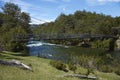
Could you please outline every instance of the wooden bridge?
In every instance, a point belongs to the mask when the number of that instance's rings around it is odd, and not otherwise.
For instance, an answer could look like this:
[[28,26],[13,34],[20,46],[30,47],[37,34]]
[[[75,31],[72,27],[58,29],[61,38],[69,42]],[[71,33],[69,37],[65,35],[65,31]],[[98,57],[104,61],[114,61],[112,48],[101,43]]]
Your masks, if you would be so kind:
[[41,34],[37,35],[29,34],[24,35],[20,34],[22,35],[14,35],[14,40],[11,41],[27,41],[31,40],[35,41],[46,40],[64,40],[77,39],[83,39],[81,40],[88,39],[103,39],[116,38],[115,36],[111,35],[101,35],[97,34],[99,35],[84,34],[59,34],[57,35],[53,34],[55,35],[47,34]]

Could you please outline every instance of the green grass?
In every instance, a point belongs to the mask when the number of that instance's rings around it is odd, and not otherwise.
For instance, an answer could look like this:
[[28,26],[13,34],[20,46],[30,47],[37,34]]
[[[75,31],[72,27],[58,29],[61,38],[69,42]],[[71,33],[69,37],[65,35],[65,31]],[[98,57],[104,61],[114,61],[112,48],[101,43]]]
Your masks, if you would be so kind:
[[[15,59],[20,61],[24,63],[29,65],[30,63],[32,66],[33,72],[31,72],[27,70],[25,70],[15,67],[3,65],[0,65],[0,80],[84,80],[82,79],[75,78],[69,77],[70,78],[66,77],[61,77],[65,74],[70,74],[74,72],[68,71],[70,72],[66,72],[58,70],[57,69],[53,67],[49,64],[50,60],[36,57],[26,56],[19,56],[20,53],[2,52],[4,53],[0,54],[0,59],[3,60],[10,60]],[[120,80],[120,76],[117,75],[113,73],[104,73],[96,71],[95,70],[95,74],[99,77],[99,80]],[[86,73],[87,70],[81,67],[78,67],[77,72],[84,73]]]

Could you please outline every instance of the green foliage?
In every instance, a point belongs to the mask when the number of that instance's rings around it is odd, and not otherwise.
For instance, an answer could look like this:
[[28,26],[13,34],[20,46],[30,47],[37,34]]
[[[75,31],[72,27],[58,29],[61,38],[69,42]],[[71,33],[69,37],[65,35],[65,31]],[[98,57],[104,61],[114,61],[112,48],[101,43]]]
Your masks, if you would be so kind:
[[113,70],[111,66],[109,65],[101,65],[100,70],[103,72],[112,72]]
[[23,26],[21,27],[26,31],[24,32],[31,33],[30,24],[29,26],[30,21],[30,17],[28,13],[22,12],[21,14],[21,18],[20,16],[21,20],[19,21],[19,25]]
[[92,47],[95,48],[99,48],[108,49],[110,44],[110,39],[106,39],[108,40],[104,40],[100,41],[102,40],[98,40],[94,42],[93,41]]
[[24,51],[25,47],[25,44],[17,42],[15,43],[9,43],[8,47],[8,51],[9,50],[13,52],[17,52]]
[[82,11],[77,11],[73,14],[66,15],[64,14],[60,14],[60,16],[58,16],[58,18],[54,21],[56,22],[51,22],[46,24],[46,23],[42,25],[38,25],[40,26],[38,27],[33,28],[33,32],[36,34],[41,34],[39,33],[45,34],[43,33],[52,34],[59,34],[63,33],[72,34],[81,34],[85,33],[96,34],[112,34],[112,27],[116,27],[120,25],[119,18],[113,18],[113,17],[102,14],[98,14],[94,12],[92,13],[93,12],[88,12],[84,10]]
[[16,43],[12,43],[10,42],[14,40],[16,35],[23,35],[29,33],[31,33],[30,24],[29,26],[30,18],[30,17],[28,13],[22,12],[21,11],[21,10],[18,5],[17,5],[13,3],[6,3],[2,8],[3,12],[0,13],[0,43],[2,46],[4,50],[8,50],[17,51],[23,50],[22,47],[23,47],[25,43],[19,43],[19,44],[15,42]]
[[62,70],[66,72],[67,72],[66,66],[67,68],[66,64],[65,64],[60,61],[50,61],[50,65],[51,65],[56,68],[60,70]]
[[69,69],[69,70],[73,71],[75,74],[77,69],[76,65],[70,64],[68,65]]
[[20,8],[15,4],[13,3],[7,3],[3,6],[5,7],[2,7],[4,14],[7,14],[13,17],[18,17],[20,12],[21,12]]
[[115,70],[115,73],[118,75],[120,75],[120,69],[116,69],[118,70]]
[[117,40],[113,39],[110,39],[109,46],[109,51],[114,51],[115,45],[115,41]]
[[30,18],[30,17],[28,13],[22,12],[21,11],[21,10],[18,5],[11,3],[7,3],[3,6],[2,11],[3,9],[3,18],[2,16],[3,23],[3,27],[2,25],[3,29],[2,28],[3,32],[7,30],[8,32],[11,28],[15,28],[21,26],[27,33],[31,31],[29,31],[30,29],[30,24],[29,26]]
[[80,56],[79,57],[79,63],[82,67],[83,66],[87,68],[88,66],[88,62],[91,58],[91,57],[83,55],[82,55]]
[[94,72],[92,68],[88,68],[86,74],[87,76],[91,74],[89,73],[93,73],[94,75]]

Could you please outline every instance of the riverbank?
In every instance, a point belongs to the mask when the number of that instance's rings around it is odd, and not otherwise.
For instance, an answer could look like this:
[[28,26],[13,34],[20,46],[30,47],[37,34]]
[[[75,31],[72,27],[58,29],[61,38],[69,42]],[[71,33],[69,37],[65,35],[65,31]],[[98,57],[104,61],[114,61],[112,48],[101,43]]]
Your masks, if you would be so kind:
[[[53,67],[49,64],[50,60],[36,57],[28,56],[24,56],[20,54],[22,53],[20,53],[4,52],[0,54],[0,59],[3,60],[10,60],[15,59],[20,61],[28,65],[31,65],[33,70],[33,72],[27,71],[29,70],[24,70],[19,68],[10,66],[0,65],[0,80],[81,80],[81,79],[69,77],[70,78],[66,77],[61,77],[66,74],[70,74],[74,72],[68,71],[70,72],[66,72],[58,70],[57,69]],[[101,80],[119,80],[120,78],[120,76],[119,76],[114,73],[106,73],[95,71],[95,73],[99,78]],[[86,73],[86,69],[82,68],[83,67],[78,67],[77,72]]]

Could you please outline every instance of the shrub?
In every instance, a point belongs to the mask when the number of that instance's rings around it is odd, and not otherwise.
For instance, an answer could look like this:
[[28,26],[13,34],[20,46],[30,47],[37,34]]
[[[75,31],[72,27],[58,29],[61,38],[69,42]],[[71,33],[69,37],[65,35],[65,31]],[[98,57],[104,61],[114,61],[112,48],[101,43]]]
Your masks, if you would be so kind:
[[115,45],[115,41],[117,40],[113,39],[110,39],[109,44],[109,51],[114,51]]
[[8,48],[8,50],[15,52],[17,52],[24,51],[25,45],[26,44],[22,43],[17,42],[15,43],[9,43]]
[[108,65],[102,65],[101,67],[101,71],[106,72],[112,72],[113,71],[111,67]]
[[92,47],[95,48],[103,48],[104,49],[109,48],[110,40],[111,39],[107,39],[107,40],[100,41],[102,40],[100,40],[93,42]]
[[120,75],[120,69],[118,69],[114,72],[118,75]]
[[77,69],[77,67],[75,65],[71,64],[68,65],[69,69],[69,70],[73,71],[75,73]]
[[88,67],[88,62],[90,58],[90,57],[84,55],[80,55],[82,56],[79,56],[79,64],[84,67]]
[[94,74],[94,72],[92,68],[88,68],[87,71],[86,75],[88,76],[91,72],[92,73]]
[[50,65],[51,65],[56,68],[60,70],[62,70],[66,72],[69,71],[65,68],[67,67],[66,64],[65,64],[60,61],[52,61],[54,60],[50,61]]

